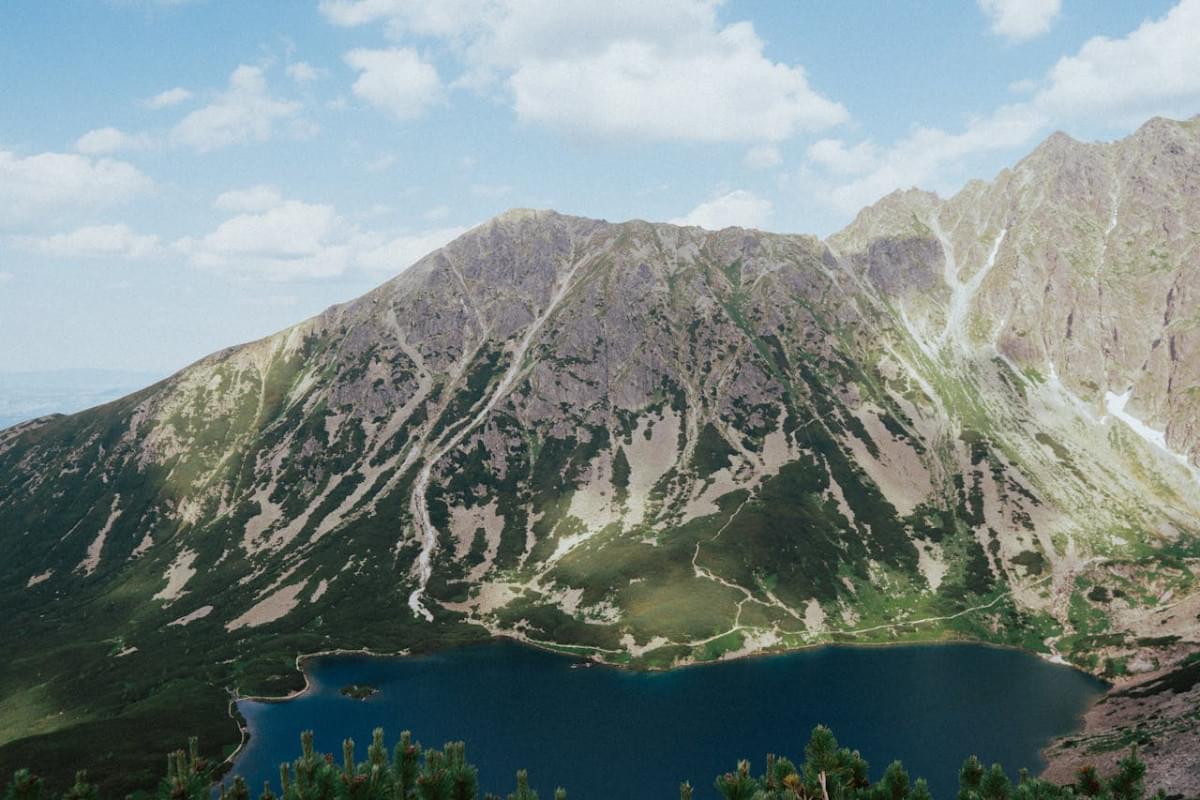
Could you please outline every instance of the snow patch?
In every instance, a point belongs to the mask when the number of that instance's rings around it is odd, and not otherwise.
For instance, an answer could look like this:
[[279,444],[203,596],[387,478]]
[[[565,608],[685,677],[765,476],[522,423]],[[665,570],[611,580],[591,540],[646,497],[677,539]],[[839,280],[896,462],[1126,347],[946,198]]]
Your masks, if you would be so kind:
[[1106,410],[1110,414],[1123,422],[1141,438],[1190,470],[1194,477],[1199,477],[1185,455],[1177,452],[1170,448],[1166,440],[1165,432],[1156,430],[1132,415],[1125,410],[1133,392],[1132,387],[1119,396],[1112,392],[1106,392],[1105,399]]

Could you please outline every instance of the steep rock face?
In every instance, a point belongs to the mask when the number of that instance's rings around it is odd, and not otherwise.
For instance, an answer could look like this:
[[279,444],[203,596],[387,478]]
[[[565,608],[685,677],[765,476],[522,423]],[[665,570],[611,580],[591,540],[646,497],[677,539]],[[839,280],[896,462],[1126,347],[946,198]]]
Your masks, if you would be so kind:
[[[222,351],[135,395],[71,417],[45,418],[0,433],[0,601],[10,611],[0,631],[20,652],[2,678],[4,694],[30,698],[22,707],[0,703],[0,728],[63,743],[101,717],[145,728],[156,698],[172,680],[265,691],[289,687],[293,653],[343,646],[392,650],[500,633],[619,663],[664,666],[827,640],[876,641],[960,635],[1021,645],[1114,676],[1166,667],[1196,638],[1199,506],[1196,329],[1199,124],[1154,121],[1124,142],[1087,146],[1058,135],[992,183],[974,182],[949,201],[916,190],[888,196],[827,242],[732,228],[718,232],[641,222],[614,224],[537,211],[513,211],[473,230],[374,291],[264,340]],[[59,662],[76,649],[89,654],[81,676]],[[205,702],[220,691],[180,685]],[[94,691],[83,701],[71,684],[83,678]],[[15,760],[25,738],[0,751]]]
[[[1126,411],[1163,435],[1168,448],[1196,463],[1200,409],[1194,388],[1200,380],[1200,364],[1183,356],[1197,348],[1194,298],[1200,289],[1200,203],[1200,119],[1182,123],[1155,118],[1129,138],[1109,144],[1083,144],[1057,133],[1028,157],[989,184],[975,181],[948,202],[931,204],[927,197],[905,201],[910,216],[886,228],[868,227],[856,236],[902,235],[916,225],[926,225],[945,255],[943,286],[952,289],[952,301],[917,314],[922,336],[938,343],[956,335],[974,347],[990,345],[1012,361],[1054,378],[1102,417],[1113,398],[1132,391]],[[892,274],[912,272],[901,260],[892,262]]]

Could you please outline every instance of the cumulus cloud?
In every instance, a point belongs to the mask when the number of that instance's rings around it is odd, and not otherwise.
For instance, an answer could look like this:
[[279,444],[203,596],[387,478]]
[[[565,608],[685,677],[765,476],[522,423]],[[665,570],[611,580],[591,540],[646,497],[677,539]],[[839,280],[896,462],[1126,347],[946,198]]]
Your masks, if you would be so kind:
[[726,227],[761,228],[765,227],[774,207],[769,200],[762,198],[747,190],[734,190],[716,197],[700,204],[685,215],[671,220],[671,224],[697,226],[712,230],[719,230]]
[[0,227],[20,224],[72,210],[89,210],[115,204],[150,191],[154,186],[153,181],[134,166],[126,162],[107,158],[94,159],[84,155],[49,152],[23,157],[8,151],[0,151]]
[[109,154],[123,150],[133,150],[144,149],[152,144],[151,137],[146,133],[134,134],[129,134],[113,127],[105,127],[89,131],[78,138],[75,143],[76,151],[88,155],[100,155]]
[[186,237],[177,241],[174,248],[186,255],[198,266],[225,272],[257,273],[271,279],[327,277],[343,273],[349,265],[351,250],[349,239],[352,231],[331,205],[286,201],[260,213],[243,213],[224,221],[212,232],[201,238]]
[[448,227],[390,237],[381,233],[363,230],[340,214],[332,205],[286,200],[278,196],[273,187],[254,187],[222,194],[224,208],[244,211],[227,219],[205,236],[181,238],[171,245],[198,267],[233,275],[261,277],[275,281],[303,280],[335,277],[354,269],[399,272],[428,252],[443,245],[462,232],[462,228]]
[[478,26],[482,20],[498,11],[498,4],[490,0],[441,0],[432,3],[427,0],[321,0],[319,7],[322,14],[333,24],[344,27],[352,27],[379,21],[387,22],[389,32],[395,39],[410,34],[422,36],[453,37]]
[[188,114],[171,132],[171,138],[174,143],[202,152],[244,142],[264,142],[270,139],[277,122],[296,117],[301,107],[299,103],[274,98],[269,94],[263,69],[254,66],[240,65],[231,75],[228,87],[209,104]]
[[1025,101],[1004,105],[986,115],[971,119],[957,132],[921,125],[887,147],[868,140],[849,145],[839,140],[821,140],[808,148],[804,179],[839,210],[848,214],[896,189],[916,186],[943,191],[953,191],[966,165],[981,155],[1027,147],[1054,127],[1125,131],[1154,115],[1189,117],[1200,107],[1200,49],[1194,46],[1200,34],[1200,0],[1183,0],[1160,19],[1148,20],[1123,38],[1093,37],[1074,54],[1061,58],[1043,77],[1022,87],[1032,95]]
[[637,42],[617,43],[598,56],[524,65],[510,78],[518,118],[580,133],[665,140],[744,141],[785,139],[802,130],[818,130],[846,120],[844,108],[810,91],[801,69],[766,62],[762,57],[761,44],[748,27],[722,32],[721,45],[711,51],[692,54],[669,54],[652,45]]
[[419,116],[431,105],[441,100],[443,95],[442,84],[435,67],[422,59],[416,51],[410,48],[395,48],[386,50],[355,49],[347,53],[344,60],[360,74],[351,88],[354,94],[399,120],[408,120]]
[[223,210],[234,212],[262,212],[278,206],[283,202],[283,198],[278,188],[274,186],[265,184],[259,184],[248,188],[229,190],[219,195],[214,201],[214,207]]
[[151,109],[161,109],[176,106],[186,101],[192,97],[192,92],[182,87],[175,87],[148,98],[143,101],[143,105]]
[[871,169],[878,161],[876,147],[870,142],[864,142],[848,147],[844,141],[836,139],[822,139],[809,146],[805,152],[809,161],[820,165],[832,173],[842,175],[854,175],[861,174]]
[[465,227],[447,227],[395,237],[377,246],[365,249],[358,257],[357,264],[367,270],[389,274],[395,274],[405,269],[429,253],[445,245],[466,231]]
[[782,157],[778,146],[773,144],[756,145],[749,149],[743,159],[745,165],[753,169],[767,169],[777,166],[782,163]]
[[289,64],[284,71],[290,78],[298,83],[303,83],[315,81],[323,74],[323,70],[316,68],[304,61],[300,61]]
[[1136,124],[1155,114],[1189,118],[1200,108],[1200,0],[1183,0],[1160,19],[1146,21],[1128,36],[1117,38],[1098,36],[1087,41],[1076,54],[1060,59],[1050,71],[1034,102],[1040,110],[1053,116],[1058,125],[1060,120],[1107,120],[1125,126]]
[[931,127],[919,127],[890,147],[879,151],[871,142],[862,142],[848,148],[842,143],[819,142],[809,149],[810,162],[822,166],[838,183],[826,194],[838,210],[850,214],[897,188],[919,187],[945,191],[948,180],[965,159],[989,152],[1009,150],[1025,144],[1045,128],[1046,120],[1039,112],[1022,105],[1003,106],[988,117],[970,121],[962,131],[954,133]]
[[615,0],[602,4],[581,0],[481,0],[449,3],[444,9],[411,0],[326,0],[320,6],[327,19],[344,27],[384,20],[393,36],[409,33],[451,39],[466,68],[457,85],[481,88],[500,83],[521,121],[585,135],[653,140],[776,142],[806,131],[821,130],[848,120],[846,108],[811,88],[803,67],[773,61],[765,55],[763,42],[748,21],[723,26],[716,17],[717,0]]
[[[693,29],[683,36],[663,37],[662,31],[675,31],[675,26],[624,31],[589,48],[564,50],[548,40],[542,50],[527,51],[516,60],[508,80],[515,112],[520,120],[583,134],[652,140],[751,141],[779,142],[802,132],[826,129],[849,119],[844,107],[813,90],[802,67],[773,62],[764,56],[763,43],[750,23],[737,23],[720,29],[708,14],[694,18]],[[653,12],[629,10],[634,17],[653,17]]]
[[124,224],[83,226],[73,231],[40,238],[26,237],[20,241],[25,248],[46,256],[63,259],[88,258],[142,258],[155,252],[158,247],[158,237],[153,235],[140,235]]
[[1048,32],[1061,12],[1061,0],[978,0],[978,5],[988,19],[993,33],[1012,42],[1024,42]]

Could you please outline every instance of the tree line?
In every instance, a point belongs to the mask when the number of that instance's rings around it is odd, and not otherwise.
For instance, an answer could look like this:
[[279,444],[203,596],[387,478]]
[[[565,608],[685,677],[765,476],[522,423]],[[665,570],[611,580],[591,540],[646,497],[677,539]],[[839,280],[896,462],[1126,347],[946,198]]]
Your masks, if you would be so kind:
[[[301,734],[301,756],[280,766],[279,783],[274,788],[268,780],[256,799],[241,776],[213,788],[218,769],[199,754],[197,739],[190,740],[188,749],[168,754],[165,776],[147,800],[213,800],[214,792],[222,800],[479,800],[478,770],[466,760],[464,743],[452,741],[441,748],[423,748],[406,730],[391,751],[385,746],[383,729],[376,728],[364,762],[356,760],[354,740],[344,740],[340,763],[333,755],[315,752],[311,730]],[[733,771],[717,776],[713,785],[722,800],[933,800],[925,779],[912,780],[900,761],[893,761],[875,783],[870,780],[867,761],[856,751],[840,746],[830,729],[819,725],[812,732],[800,765],[785,757],[767,756],[765,772],[755,776],[748,761],[742,759]],[[972,755],[959,770],[959,790],[954,800],[1145,800],[1145,765],[1134,749],[1120,761],[1114,774],[1102,777],[1093,766],[1078,771],[1074,783],[1063,785],[1032,777],[1023,769],[1015,785],[999,763],[987,767]],[[3,792],[3,800],[53,800],[40,778],[25,769],[17,771]],[[88,782],[86,771],[78,771],[74,785],[58,796],[62,800],[101,800],[97,786]],[[516,772],[516,786],[506,800],[538,800],[538,793],[530,787],[526,771]],[[680,785],[679,800],[692,800],[694,788],[687,782]],[[567,800],[567,790],[558,787],[553,800]],[[482,800],[502,800],[500,796],[488,793]],[[1155,800],[1165,799],[1160,790]]]

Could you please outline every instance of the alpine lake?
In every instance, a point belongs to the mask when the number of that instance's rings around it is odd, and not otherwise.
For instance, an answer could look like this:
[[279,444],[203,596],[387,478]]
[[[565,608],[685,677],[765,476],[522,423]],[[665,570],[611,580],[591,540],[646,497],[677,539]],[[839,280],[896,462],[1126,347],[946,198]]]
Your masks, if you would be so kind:
[[762,772],[767,752],[799,760],[814,725],[829,725],[841,744],[861,751],[875,780],[892,759],[901,759],[912,779],[926,777],[936,800],[954,798],[959,766],[973,753],[986,764],[1000,761],[1014,778],[1021,767],[1035,774],[1044,766],[1039,753],[1054,737],[1069,734],[1105,684],[1081,672],[1019,651],[969,644],[856,647],[828,646],[789,653],[692,666],[663,672],[637,672],[597,665],[503,640],[415,657],[321,656],[304,662],[310,685],[302,695],[283,701],[239,700],[250,734],[233,767],[256,794],[266,779],[278,790],[279,764],[297,758],[301,730],[314,729],[316,749],[340,757],[342,739],[355,739],[358,760],[364,760],[374,727],[384,727],[389,752],[404,729],[428,747],[465,740],[467,760],[478,767],[481,789],[505,796],[514,787],[516,769],[528,769],[532,786],[548,799],[561,784],[572,800],[677,798],[680,781],[690,780],[698,798],[718,797],[712,781],[747,757],[755,774]]

